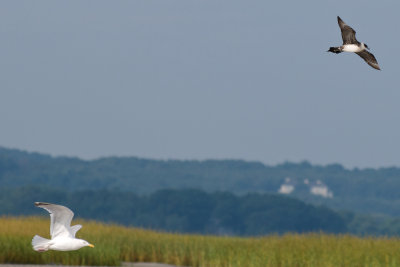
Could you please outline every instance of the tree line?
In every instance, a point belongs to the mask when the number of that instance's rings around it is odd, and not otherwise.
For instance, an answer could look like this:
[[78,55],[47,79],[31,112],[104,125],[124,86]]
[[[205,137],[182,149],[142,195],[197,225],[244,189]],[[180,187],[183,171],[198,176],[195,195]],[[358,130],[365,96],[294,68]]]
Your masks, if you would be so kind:
[[152,229],[173,232],[225,235],[236,235],[249,236],[295,232],[301,233],[312,232],[343,233],[347,231],[346,223],[342,216],[326,207],[316,207],[298,200],[278,195],[250,193],[242,196],[237,196],[228,192],[207,193],[203,191],[194,189],[172,190],[161,190],[146,196],[140,196],[130,192],[100,190],[96,191],[89,190],[73,192],[29,186],[14,188],[0,188],[0,215],[38,215],[49,216],[42,210],[34,207],[33,202],[38,201],[55,203],[68,206],[74,211],[77,217]]
[[[249,162],[238,160],[211,160],[199,161],[159,160],[143,159],[135,157],[110,157],[87,161],[78,158],[64,157],[53,157],[48,155],[4,148],[0,147],[0,188],[9,188],[33,185],[39,185],[53,189],[60,189],[72,192],[90,190],[96,191],[101,190],[131,192],[143,197],[163,189],[174,189],[197,188],[209,193],[225,191],[240,195],[257,192],[262,193],[276,193],[289,176],[295,188],[290,196],[315,205],[324,205],[336,210],[347,210],[357,213],[400,217],[400,196],[397,191],[400,186],[400,168],[360,169],[347,169],[337,163],[324,166],[313,165],[308,162],[294,163],[286,163],[270,166],[257,162]],[[305,179],[311,184],[319,181],[326,185],[333,194],[333,198],[325,198],[310,194],[310,188],[304,184]]]

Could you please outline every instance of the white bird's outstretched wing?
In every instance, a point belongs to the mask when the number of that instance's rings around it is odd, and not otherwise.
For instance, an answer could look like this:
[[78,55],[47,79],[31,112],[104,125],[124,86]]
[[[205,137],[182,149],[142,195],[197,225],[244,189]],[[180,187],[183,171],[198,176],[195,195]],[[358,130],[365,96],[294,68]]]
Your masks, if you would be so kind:
[[53,240],[56,237],[61,236],[70,237],[74,237],[76,232],[81,228],[81,226],[77,227],[77,225],[72,228],[70,226],[74,213],[68,208],[64,206],[47,203],[41,202],[35,202],[35,206],[42,208],[46,210],[50,213],[51,220],[50,227],[50,234]]
[[78,225],[80,224],[76,225],[70,227],[70,231],[73,237],[75,237],[77,231],[79,231],[82,227],[82,225]]

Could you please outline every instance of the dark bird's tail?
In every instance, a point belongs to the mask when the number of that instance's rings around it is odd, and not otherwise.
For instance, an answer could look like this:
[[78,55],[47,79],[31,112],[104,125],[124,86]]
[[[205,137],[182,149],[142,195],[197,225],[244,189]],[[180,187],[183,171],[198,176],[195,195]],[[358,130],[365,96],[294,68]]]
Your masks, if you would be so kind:
[[336,53],[337,54],[342,52],[340,48],[341,47],[330,47],[329,50],[326,51],[329,52]]

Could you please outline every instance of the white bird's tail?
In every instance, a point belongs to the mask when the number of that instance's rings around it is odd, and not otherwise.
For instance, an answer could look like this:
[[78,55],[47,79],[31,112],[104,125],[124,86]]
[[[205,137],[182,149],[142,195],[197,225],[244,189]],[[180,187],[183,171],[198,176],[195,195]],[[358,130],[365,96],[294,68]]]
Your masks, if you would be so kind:
[[39,252],[43,252],[48,250],[50,240],[37,235],[35,235],[32,240],[32,246],[34,250]]

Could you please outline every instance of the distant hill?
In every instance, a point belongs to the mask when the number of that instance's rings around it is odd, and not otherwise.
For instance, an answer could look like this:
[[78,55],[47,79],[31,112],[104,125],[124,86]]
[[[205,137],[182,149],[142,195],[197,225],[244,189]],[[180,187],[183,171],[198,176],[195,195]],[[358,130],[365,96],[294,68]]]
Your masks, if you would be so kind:
[[48,217],[46,212],[33,206],[34,201],[44,201],[68,205],[79,217],[155,229],[175,232],[232,235],[262,235],[274,233],[299,232],[309,232],[346,233],[347,229],[345,218],[326,207],[316,207],[298,200],[279,195],[259,194],[247,194],[243,196],[236,196],[231,193],[206,193],[202,191],[193,189],[177,190],[164,190],[158,191],[148,196],[139,196],[130,192],[106,191],[107,190],[95,191],[67,192],[66,191],[33,187],[21,187],[10,189],[0,189],[0,215],[24,215],[41,214]]
[[[400,187],[400,168],[362,169],[346,169],[337,164],[323,166],[313,165],[307,162],[297,163],[285,163],[274,166],[268,166],[258,162],[249,162],[237,160],[211,160],[201,161],[157,160],[143,159],[135,157],[110,157],[87,161],[76,158],[62,157],[52,157],[48,155],[26,152],[12,149],[0,148],[0,187],[18,187],[24,185],[39,185],[57,189],[68,190],[72,192],[86,190],[117,190],[136,193],[140,195],[149,194],[161,189],[175,189],[194,188],[203,190],[207,192],[226,191],[241,195],[251,192],[266,193],[277,193],[285,185],[284,189],[294,189],[280,191],[313,204],[322,204],[338,209],[346,209],[359,212],[391,215],[400,216],[400,195],[398,191]],[[324,187],[317,187],[318,184],[324,186],[329,194],[324,196]]]
[[240,196],[227,192],[207,193],[203,191],[194,189],[170,190],[161,190],[146,196],[140,196],[131,192],[127,192],[104,190],[90,190],[71,192],[61,190],[31,186],[23,186],[11,188],[0,188],[0,216],[15,215],[41,215],[48,218],[47,212],[34,206],[34,201],[43,201],[65,205],[71,208],[79,218],[83,218],[101,221],[172,232],[229,235],[256,236],[270,234],[281,234],[291,232],[303,233],[307,232],[348,233],[359,235],[392,236],[400,236],[400,220],[382,217],[377,217],[356,214],[351,212],[336,212],[326,207],[307,204],[299,200],[276,194],[268,194],[250,193]]

